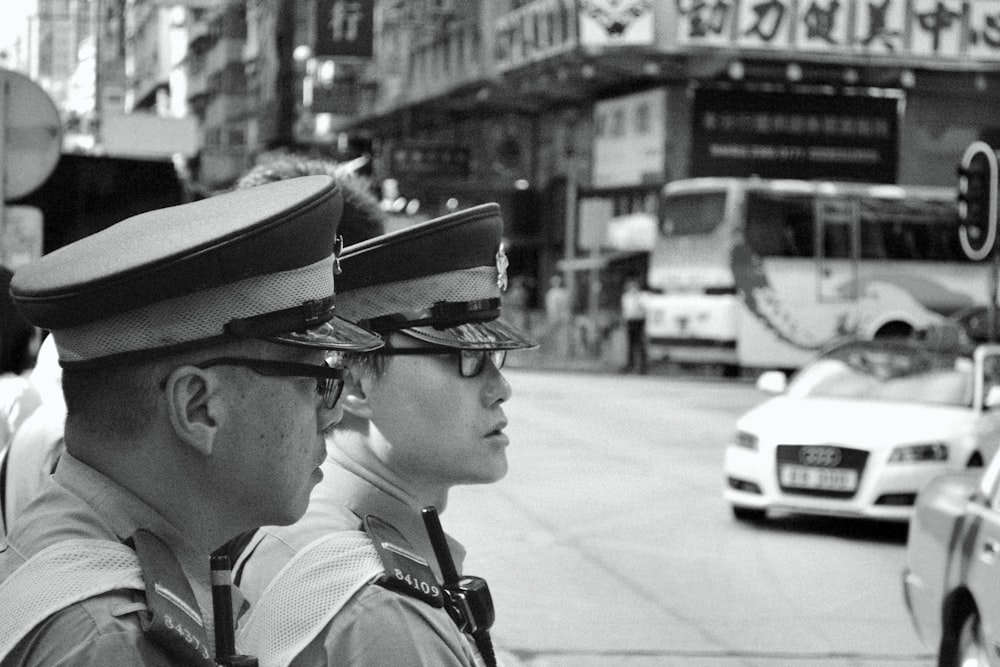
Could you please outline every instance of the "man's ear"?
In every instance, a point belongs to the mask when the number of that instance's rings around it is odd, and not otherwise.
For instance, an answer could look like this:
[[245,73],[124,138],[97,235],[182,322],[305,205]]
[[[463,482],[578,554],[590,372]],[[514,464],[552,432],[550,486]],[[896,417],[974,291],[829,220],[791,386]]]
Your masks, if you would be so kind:
[[219,386],[219,381],[215,375],[191,366],[183,366],[174,370],[167,379],[165,389],[168,413],[173,427],[178,438],[203,456],[211,456],[218,430],[218,411],[220,402],[216,400]]
[[356,417],[371,420],[372,412],[368,397],[368,393],[372,380],[371,376],[366,373],[358,373],[354,371],[348,370],[345,377],[345,385],[340,402],[345,412]]

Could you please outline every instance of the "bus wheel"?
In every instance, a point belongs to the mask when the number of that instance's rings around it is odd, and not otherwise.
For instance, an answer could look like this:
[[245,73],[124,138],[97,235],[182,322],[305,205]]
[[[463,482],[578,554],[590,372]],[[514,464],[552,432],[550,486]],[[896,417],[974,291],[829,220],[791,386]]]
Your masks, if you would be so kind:
[[885,324],[878,329],[874,334],[873,339],[909,338],[913,333],[913,327],[905,322],[893,321]]
[[741,376],[741,367],[736,364],[722,364],[722,376],[726,378],[737,378]]

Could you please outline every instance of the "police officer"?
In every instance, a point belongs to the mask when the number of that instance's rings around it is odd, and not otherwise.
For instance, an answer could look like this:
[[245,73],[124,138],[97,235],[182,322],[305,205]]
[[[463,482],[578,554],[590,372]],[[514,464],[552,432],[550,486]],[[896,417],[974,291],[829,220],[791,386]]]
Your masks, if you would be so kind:
[[208,553],[234,535],[260,525],[292,523],[304,512],[325,455],[325,435],[342,414],[337,404],[344,370],[330,366],[332,355],[374,349],[381,341],[371,333],[334,316],[335,225],[343,200],[332,178],[320,176],[294,179],[136,216],[45,256],[15,274],[10,293],[23,314],[36,326],[51,330],[58,350],[67,412],[64,453],[55,472],[12,525],[0,555],[0,664],[212,665],[214,652]]
[[[500,319],[500,294],[506,283],[507,260],[501,243],[502,223],[498,206],[490,203],[349,246],[340,259],[344,271],[338,283],[338,306],[344,315],[383,335],[387,345],[373,352],[349,355],[343,420],[332,434],[322,483],[314,490],[306,516],[294,526],[261,529],[236,567],[238,583],[251,603],[250,613],[241,620],[236,645],[258,656],[262,665],[302,665],[473,665],[477,652],[461,620],[451,614],[441,592],[445,571],[428,536],[420,511],[430,505],[443,512],[453,485],[497,482],[507,471],[504,404],[512,392],[500,370],[508,351],[535,346],[532,341]],[[459,573],[465,549],[449,537],[450,554]]]
[[[56,362],[53,367],[48,364],[49,356],[56,357],[51,335],[42,343],[36,366],[32,371],[22,398],[12,402],[13,413],[19,417],[16,430],[11,430],[6,457],[0,461],[0,534],[31,498],[37,495],[39,487],[53,470],[63,450],[62,431],[66,412],[60,388],[61,369]],[[339,222],[334,220],[336,233],[354,243],[383,233],[384,215],[365,178],[350,171],[349,165],[291,154],[279,156],[253,168],[238,181],[237,188],[246,188],[304,176],[326,175],[333,178],[343,199],[343,208]],[[36,406],[41,395],[41,405],[31,416],[24,414]],[[0,413],[3,413],[3,400],[0,396]],[[233,548],[238,550],[239,542]]]

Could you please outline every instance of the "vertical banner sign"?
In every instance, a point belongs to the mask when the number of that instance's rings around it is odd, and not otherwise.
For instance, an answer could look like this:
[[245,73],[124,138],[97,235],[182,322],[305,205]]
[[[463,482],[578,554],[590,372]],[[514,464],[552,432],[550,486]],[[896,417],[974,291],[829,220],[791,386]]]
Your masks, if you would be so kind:
[[355,57],[370,58],[373,54],[373,22],[374,0],[316,0],[317,18],[317,32],[314,52],[317,57]]

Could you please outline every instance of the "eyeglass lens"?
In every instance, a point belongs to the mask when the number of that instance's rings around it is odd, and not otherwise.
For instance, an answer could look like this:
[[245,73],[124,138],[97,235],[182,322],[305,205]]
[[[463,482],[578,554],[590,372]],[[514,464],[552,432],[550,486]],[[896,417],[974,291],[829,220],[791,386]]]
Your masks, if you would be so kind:
[[506,356],[506,350],[461,350],[460,372],[463,377],[471,378],[480,374],[484,368],[486,360],[488,356],[497,369],[502,368],[505,362]]
[[337,403],[342,393],[344,386],[344,380],[336,378],[317,378],[317,390],[322,398],[324,408],[331,411]]

